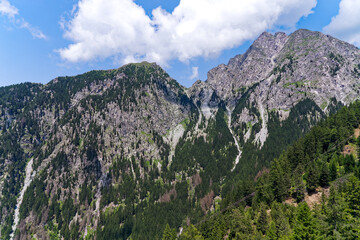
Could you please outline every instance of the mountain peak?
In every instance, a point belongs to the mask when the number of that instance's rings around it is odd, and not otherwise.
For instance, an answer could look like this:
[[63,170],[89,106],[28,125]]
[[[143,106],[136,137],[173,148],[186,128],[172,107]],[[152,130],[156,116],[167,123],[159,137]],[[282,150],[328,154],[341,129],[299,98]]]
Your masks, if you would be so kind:
[[126,66],[132,65],[138,67],[151,67],[158,66],[155,62],[151,62],[144,61],[137,63],[129,63],[123,66],[123,67]]
[[[288,35],[282,32],[273,34],[265,32],[260,35],[246,52],[231,59],[227,65],[221,65],[209,71],[208,76],[208,81],[222,99],[234,100],[240,97],[242,92],[238,90],[248,88],[256,84],[266,80],[272,83],[274,76],[277,80],[276,83],[286,86],[284,88],[280,86],[276,87],[280,91],[287,94],[284,98],[284,107],[289,107],[286,100],[288,95],[295,95],[300,99],[304,97],[301,93],[309,91],[318,104],[327,101],[330,97],[335,97],[344,103],[349,103],[351,97],[355,97],[355,90],[350,87],[344,87],[354,84],[357,86],[356,79],[359,76],[354,73],[360,72],[353,66],[358,66],[360,59],[360,53],[359,49],[352,45],[322,33],[305,29],[300,29]],[[291,84],[307,81],[309,86],[305,85],[294,94],[294,89],[290,88]],[[335,81],[336,77],[340,77],[342,83]],[[325,87],[324,83],[332,87]],[[330,95],[325,97],[325,92]],[[323,87],[317,87],[320,83]],[[270,85],[275,89],[274,84]],[[343,88],[342,92],[339,88]],[[322,93],[319,92],[321,88]]]

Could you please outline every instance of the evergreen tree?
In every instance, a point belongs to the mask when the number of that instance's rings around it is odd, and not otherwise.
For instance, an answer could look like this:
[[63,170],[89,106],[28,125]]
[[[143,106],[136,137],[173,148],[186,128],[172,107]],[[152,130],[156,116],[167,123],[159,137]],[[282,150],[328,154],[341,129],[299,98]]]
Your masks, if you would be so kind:
[[266,211],[266,206],[263,204],[261,204],[260,208],[260,212],[256,222],[256,226],[257,230],[263,234],[265,234],[267,229],[268,229],[269,219],[268,215]]
[[316,162],[312,162],[309,166],[307,170],[307,176],[306,181],[307,179],[306,185],[308,192],[313,192],[315,191],[317,186],[318,186],[319,180],[319,172],[317,167],[315,163]]
[[335,235],[338,230],[342,220],[343,220],[344,208],[344,204],[343,200],[339,195],[336,190],[332,185],[330,188],[330,193],[329,200],[327,206],[328,206],[327,213],[327,219],[328,223],[332,226],[333,232]]
[[253,233],[253,231],[251,219],[248,214],[243,212],[238,209],[234,209],[231,215],[231,221],[230,223],[231,235],[236,237],[234,238],[236,239],[248,239]]
[[286,207],[280,203],[274,202],[272,206],[271,207],[271,216],[272,220],[275,224],[276,230],[276,236],[279,238],[285,237],[285,236],[289,235],[290,231],[291,231],[289,223],[289,219],[284,213],[283,207]]
[[329,169],[326,163],[324,161],[321,166],[319,181],[320,186],[324,187],[329,185],[330,175]]
[[277,235],[277,233],[276,226],[274,221],[271,221],[268,229],[266,233],[267,239],[271,240],[275,240],[279,239]]
[[274,201],[273,186],[270,180],[270,177],[268,173],[267,173],[262,176],[259,179],[256,185],[256,191],[255,202],[263,202],[267,204],[271,204],[272,201]]
[[228,229],[228,225],[226,225],[225,221],[223,216],[220,215],[218,218],[214,219],[214,218],[207,221],[206,224],[201,225],[201,227],[199,230],[201,231],[202,235],[205,239],[221,239],[225,235],[225,231]]
[[347,209],[347,213],[348,212],[354,217],[359,218],[360,216],[360,182],[355,176],[351,176],[349,180],[348,186],[347,186],[349,190],[345,196],[348,203],[349,209]]
[[293,196],[296,200],[298,202],[302,201],[304,199],[305,193],[305,185],[303,179],[303,169],[302,165],[299,165],[295,170],[293,178],[294,183],[294,191]]
[[331,182],[332,181],[336,179],[337,177],[337,165],[336,156],[334,155],[331,160],[330,162],[329,173]]
[[274,196],[276,200],[280,202],[283,201],[288,194],[288,191],[290,187],[289,175],[288,169],[284,169],[283,161],[280,161],[283,159],[274,159],[273,163],[272,164],[270,174],[270,178],[272,185]]
[[348,173],[353,171],[355,166],[355,160],[353,155],[352,154],[350,155],[346,155],[344,159],[344,163],[345,173]]
[[204,240],[203,236],[201,234],[197,228],[193,225],[192,224],[186,228],[185,229],[181,235],[180,238],[180,240]]
[[176,238],[176,231],[175,229],[171,229],[169,225],[170,224],[167,224],[163,233],[162,240],[175,240]]
[[310,208],[309,208],[307,204],[303,202],[304,203],[300,203],[297,209],[296,223],[295,226],[294,230],[293,239],[297,240],[310,239],[308,240],[315,239],[316,239],[318,235],[318,230],[317,232],[315,222],[311,214]]

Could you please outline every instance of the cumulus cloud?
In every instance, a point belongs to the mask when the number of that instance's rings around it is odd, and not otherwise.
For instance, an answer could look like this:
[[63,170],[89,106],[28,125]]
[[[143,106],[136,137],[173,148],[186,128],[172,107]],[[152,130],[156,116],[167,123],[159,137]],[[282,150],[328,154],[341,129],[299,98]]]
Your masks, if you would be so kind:
[[329,25],[325,26],[323,30],[324,32],[339,38],[356,45],[360,47],[360,1],[356,0],[341,0],[339,7],[339,12],[337,16],[333,17]]
[[192,80],[197,79],[199,76],[199,70],[198,72],[199,68],[197,67],[192,67],[192,74],[190,78]]
[[9,17],[13,17],[18,14],[18,9],[10,4],[8,0],[0,0],[0,11],[1,15],[5,15]]
[[88,61],[110,57],[121,58],[124,63],[144,60],[157,62],[164,65],[170,60],[175,59],[186,62],[195,57],[206,57],[217,56],[221,51],[241,45],[246,40],[254,39],[262,32],[273,27],[281,27],[292,28],[300,18],[311,13],[311,9],[316,6],[317,0],[224,0],[220,1],[210,0],[182,0],[171,14],[160,7],[153,10],[151,18],[147,16],[143,8],[130,0],[80,0],[73,16],[65,25],[65,37],[73,42],[65,48],[58,50],[62,58],[71,62]]
[[23,28],[29,31],[31,35],[35,38],[44,39],[46,39],[46,37],[41,30],[33,26],[22,18],[18,17],[17,17],[19,13],[18,9],[12,5],[10,3],[8,0],[0,0],[0,14],[4,16],[6,16],[11,19],[12,23],[17,27],[19,28]]

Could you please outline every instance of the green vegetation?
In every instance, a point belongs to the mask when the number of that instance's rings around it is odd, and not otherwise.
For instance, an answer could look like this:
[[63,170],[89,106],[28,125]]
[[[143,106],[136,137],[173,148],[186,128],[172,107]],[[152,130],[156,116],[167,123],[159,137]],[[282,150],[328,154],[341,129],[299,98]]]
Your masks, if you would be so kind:
[[333,78],[335,76],[340,69],[342,65],[343,65],[345,61],[343,57],[341,55],[337,54],[335,54],[331,52],[329,55],[329,58],[333,61],[333,65],[330,68],[330,74]]
[[38,94],[42,86],[38,84],[25,83],[23,84],[0,88],[0,156],[0,174],[3,178],[3,186],[1,194],[2,198],[0,205],[0,211],[1,233],[4,239],[8,239],[12,231],[11,227],[13,220],[13,216],[17,197],[21,189],[22,184],[24,180],[24,172],[26,164],[32,153],[22,148],[19,140],[27,134],[31,134],[32,138],[28,138],[29,146],[38,146],[41,139],[39,132],[39,126],[34,115],[24,110],[29,102]]
[[[360,122],[360,101],[347,107],[342,108],[338,113],[319,123],[307,134],[294,143],[277,158],[273,160],[269,171],[262,174],[253,188],[246,192],[241,182],[232,190],[222,202],[222,211],[209,216],[206,221],[195,226],[190,226],[192,232],[196,233],[197,239],[223,239],[226,235],[231,239],[358,239],[360,226],[359,216],[360,210],[360,162],[356,154],[342,155],[343,147],[347,144],[356,144],[360,150],[360,137],[357,139],[352,135]],[[305,193],[312,194],[319,191],[322,199],[315,202],[310,206],[304,200]],[[237,205],[239,199],[249,194],[250,191],[255,191],[255,196],[249,201],[244,201]],[[298,201],[298,205],[283,203],[288,198]],[[178,239],[182,239],[182,233]],[[320,186],[325,187],[318,190]]]
[[304,81],[296,81],[298,82],[286,83],[282,86],[285,88],[288,88],[290,86],[295,86],[297,88],[301,88],[305,86],[306,82]]
[[[319,114],[323,118],[325,116],[321,109],[310,99],[305,99],[293,107],[289,114],[289,116],[286,120],[281,122],[277,113],[271,112],[269,116],[268,125],[268,137],[261,149],[259,147],[254,141],[255,139],[255,135],[260,129],[260,123],[256,123],[252,128],[251,135],[248,141],[246,143],[242,138],[240,141],[244,147],[238,166],[228,180],[230,186],[227,188],[231,189],[234,181],[243,180],[247,180],[256,176],[256,174],[265,167],[269,169],[271,160],[278,157],[285,148],[307,132],[316,124],[318,120],[315,115]],[[237,132],[242,132],[248,129],[248,126],[242,126],[234,130]]]
[[[260,130],[263,120],[256,105],[249,97],[258,84],[244,89],[232,115],[233,122],[246,107],[257,121],[254,125],[251,121],[236,127],[235,131],[240,137],[245,130],[251,132],[250,138],[246,143],[242,136],[239,140],[243,147],[242,157],[235,170],[231,171],[238,152],[232,135],[228,128],[225,104],[221,100],[215,117],[206,125],[202,122],[202,134],[193,135],[199,114],[197,109],[181,87],[160,68],[151,63],[128,64],[117,70],[91,72],[73,77],[60,78],[45,86],[28,84],[12,86],[5,90],[0,87],[0,103],[2,107],[0,115],[0,176],[5,176],[0,208],[1,232],[4,239],[8,239],[11,232],[12,218],[17,198],[24,180],[24,170],[28,159],[34,158],[34,168],[42,166],[26,192],[20,210],[20,218],[33,221],[34,226],[41,226],[51,239],[223,239],[226,235],[230,239],[272,239],[287,238],[302,239],[343,237],[353,239],[357,237],[359,205],[357,191],[360,187],[358,154],[344,156],[340,153],[345,143],[356,149],[360,146],[360,139],[351,138],[354,128],[360,124],[360,104],[356,103],[342,110],[313,128],[324,115],[322,111],[313,101],[306,99],[294,106],[286,120],[281,122],[277,111],[271,111],[268,121],[268,139],[259,150],[259,144],[254,142],[256,133]],[[167,129],[128,128],[117,123],[113,126],[106,125],[110,112],[105,110],[109,105],[118,106],[121,111],[129,114],[146,108],[148,100],[160,102],[164,99],[181,106],[190,113],[181,123],[186,130],[174,150],[161,136]],[[324,196],[321,208],[314,208],[303,203],[305,196],[330,186],[330,196]],[[82,96],[76,108],[72,108],[72,98],[80,91],[86,91],[97,83],[104,92]],[[22,223],[17,232],[17,237],[22,238],[25,231],[33,231],[34,227]],[[338,110],[340,105],[334,100],[330,100],[328,108],[332,114]],[[60,119],[51,126],[39,121],[44,114],[51,120]],[[135,140],[125,146],[122,132],[132,136]],[[103,84],[102,79],[113,79],[113,86],[107,89]],[[289,56],[289,63],[279,72],[291,70],[294,60]],[[298,203],[298,207],[282,203],[289,198]],[[147,123],[151,124],[152,116],[141,116]],[[141,148],[150,144],[149,154]],[[83,226],[87,226],[88,235],[84,237]],[[183,226],[183,233],[178,237],[176,233]],[[171,163],[169,156],[175,150]],[[304,82],[298,82],[296,86],[303,86]],[[238,201],[246,196],[251,196],[242,201]],[[215,103],[216,93],[212,97]],[[121,79],[114,78],[121,74]]]

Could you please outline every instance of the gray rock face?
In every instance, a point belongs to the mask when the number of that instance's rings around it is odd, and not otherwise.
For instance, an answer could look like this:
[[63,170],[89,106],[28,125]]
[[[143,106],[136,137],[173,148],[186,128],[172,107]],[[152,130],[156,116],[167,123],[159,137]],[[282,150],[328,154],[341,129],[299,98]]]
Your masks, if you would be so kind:
[[269,33],[265,32],[257,39],[245,54],[236,56],[229,61],[228,65],[221,65],[209,71],[207,82],[215,89],[217,93],[222,99],[230,101],[230,104],[233,104],[237,97],[248,87],[266,78],[272,70],[275,64],[274,59],[279,52],[284,46],[289,37],[282,33],[278,33],[274,36]]
[[190,89],[187,90],[188,94],[193,101],[199,108],[206,119],[209,119],[214,116],[218,108],[218,106],[221,100],[220,99],[217,95],[213,87],[210,85],[206,83],[199,80],[197,80]]
[[266,123],[268,119],[268,112],[275,111],[280,114],[283,121],[287,118],[286,112],[303,99],[308,98],[312,100],[327,114],[330,99],[334,98],[344,104],[348,104],[358,98],[360,85],[359,79],[360,75],[360,50],[354,46],[324,34],[307,30],[299,30],[288,36],[284,33],[277,33],[273,35],[269,33],[262,33],[245,54],[234,57],[227,65],[223,64],[209,71],[206,83],[213,88],[218,96],[231,108],[235,107],[239,99],[252,87],[251,93],[245,98],[260,112],[259,118],[246,108],[242,112],[237,114],[233,127],[249,122],[256,124],[261,118],[262,126],[262,133],[255,138],[262,146],[266,138]]

